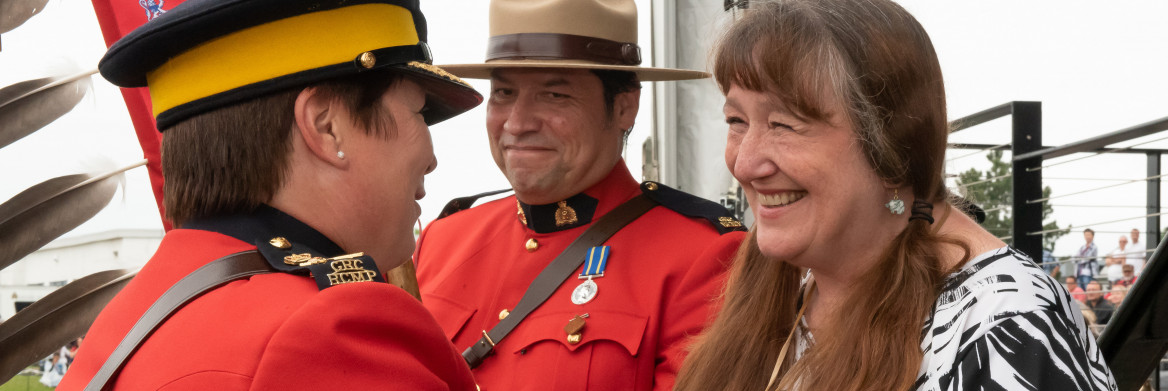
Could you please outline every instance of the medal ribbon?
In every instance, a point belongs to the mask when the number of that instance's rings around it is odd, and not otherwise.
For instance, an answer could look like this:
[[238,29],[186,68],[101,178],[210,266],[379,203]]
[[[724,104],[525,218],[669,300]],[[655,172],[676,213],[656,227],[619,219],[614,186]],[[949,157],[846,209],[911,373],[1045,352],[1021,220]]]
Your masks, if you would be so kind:
[[610,253],[610,246],[593,246],[588,251],[588,257],[585,263],[583,271],[578,278],[602,277],[606,267],[607,259]]

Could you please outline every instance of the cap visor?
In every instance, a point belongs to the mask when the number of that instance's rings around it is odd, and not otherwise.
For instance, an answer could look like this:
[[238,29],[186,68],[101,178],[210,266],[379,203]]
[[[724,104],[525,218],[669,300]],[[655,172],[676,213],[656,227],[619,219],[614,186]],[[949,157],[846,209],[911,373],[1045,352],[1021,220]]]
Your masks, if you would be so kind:
[[423,115],[428,125],[434,125],[470,110],[482,103],[483,97],[467,83],[439,68],[428,64],[412,62],[395,67],[420,85],[426,94],[426,103],[427,109]]

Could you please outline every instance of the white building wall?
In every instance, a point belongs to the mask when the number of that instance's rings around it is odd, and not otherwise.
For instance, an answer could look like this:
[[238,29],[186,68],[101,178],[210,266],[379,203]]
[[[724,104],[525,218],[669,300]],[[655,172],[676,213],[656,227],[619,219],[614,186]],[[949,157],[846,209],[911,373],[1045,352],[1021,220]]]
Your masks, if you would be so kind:
[[[726,127],[722,111],[724,99],[715,82],[711,79],[689,81],[654,83],[657,128],[654,137],[655,145],[645,148],[649,150],[656,149],[657,154],[649,156],[658,160],[647,165],[659,165],[659,180],[674,187],[717,202],[728,193],[735,183],[724,163],[724,151],[726,143]],[[709,56],[716,41],[735,15],[723,9],[724,0],[653,0],[653,53],[655,66],[709,71],[711,63]]]
[[60,239],[49,244],[10,266],[0,271],[0,319],[6,319],[15,313],[17,303],[36,301],[63,285],[77,279],[103,270],[120,269],[136,269],[144,265],[157,248],[163,235],[162,230],[114,230],[89,235]]

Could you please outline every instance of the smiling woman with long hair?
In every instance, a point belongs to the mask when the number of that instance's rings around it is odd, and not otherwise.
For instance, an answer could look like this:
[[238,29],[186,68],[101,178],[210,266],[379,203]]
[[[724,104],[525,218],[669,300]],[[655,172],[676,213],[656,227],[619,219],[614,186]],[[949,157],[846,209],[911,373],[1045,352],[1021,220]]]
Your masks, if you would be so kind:
[[756,223],[735,260],[720,314],[693,349],[680,373],[677,390],[881,390],[1046,389],[1115,390],[1114,381],[1068,292],[1026,257],[984,230],[955,206],[944,184],[943,167],[948,131],[941,69],[930,40],[921,25],[900,6],[885,0],[790,0],[757,4],[729,29],[716,51],[714,74],[727,99],[724,110],[729,129],[725,163],[745,190]]

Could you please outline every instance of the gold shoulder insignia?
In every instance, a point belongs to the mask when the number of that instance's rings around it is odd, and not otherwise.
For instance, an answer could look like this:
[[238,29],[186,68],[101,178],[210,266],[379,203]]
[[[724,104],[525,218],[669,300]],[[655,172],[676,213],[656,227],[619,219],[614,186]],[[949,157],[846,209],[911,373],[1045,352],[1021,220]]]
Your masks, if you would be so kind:
[[727,228],[742,227],[741,222],[734,218],[730,217],[723,216],[718,218],[719,222],[722,226]]

